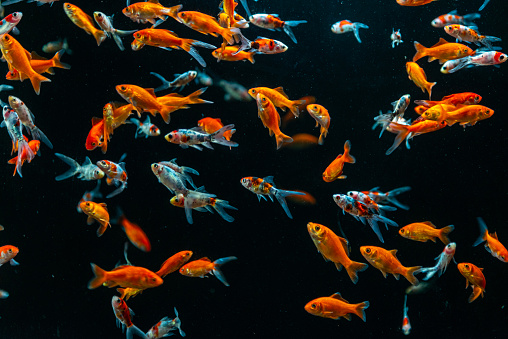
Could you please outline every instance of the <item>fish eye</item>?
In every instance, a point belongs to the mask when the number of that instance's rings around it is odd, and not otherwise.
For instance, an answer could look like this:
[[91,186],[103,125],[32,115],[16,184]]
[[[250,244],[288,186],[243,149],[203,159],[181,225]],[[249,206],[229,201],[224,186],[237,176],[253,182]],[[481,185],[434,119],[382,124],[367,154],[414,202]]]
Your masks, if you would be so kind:
[[4,38],[7,42],[8,41],[10,40],[10,37],[7,35],[5,35]]
[[12,253],[12,249],[9,249],[8,252],[11,253]]
[[90,203],[88,202],[85,203],[86,206],[90,206]]
[[95,173],[96,175],[100,175],[100,171],[98,170],[96,170]]
[[18,15],[17,12],[13,12],[15,13],[12,13],[12,15],[15,19]]
[[371,249],[369,248],[368,247],[365,251],[365,253],[370,254],[371,253]]
[[156,282],[156,278],[154,278],[150,279],[154,282]]
[[502,54],[499,58],[500,61],[502,61],[506,60],[507,56],[504,54]]
[[127,90],[126,89],[126,87],[124,86],[122,86],[119,88],[123,91]]
[[139,33],[135,33],[134,37],[135,35],[135,38],[140,38],[141,36],[141,34]]
[[463,266],[467,269],[469,269],[469,265],[467,264],[466,264]]
[[315,226],[314,230],[315,228],[315,231],[319,231],[321,229],[320,226]]
[[68,4],[65,6],[69,9],[72,7],[70,6],[72,5]]
[[257,92],[255,91],[257,90],[253,89],[250,91],[254,94]]
[[101,18],[102,18],[102,13],[97,14],[98,17]]
[[478,102],[480,100],[479,96],[475,96],[475,99],[474,100]]
[[181,17],[185,17],[186,15],[186,14],[182,12],[183,13],[179,13]]
[[311,307],[311,309],[315,309],[317,307],[316,304],[312,304]]
[[95,147],[97,145],[95,144],[97,143],[93,142],[90,144]]

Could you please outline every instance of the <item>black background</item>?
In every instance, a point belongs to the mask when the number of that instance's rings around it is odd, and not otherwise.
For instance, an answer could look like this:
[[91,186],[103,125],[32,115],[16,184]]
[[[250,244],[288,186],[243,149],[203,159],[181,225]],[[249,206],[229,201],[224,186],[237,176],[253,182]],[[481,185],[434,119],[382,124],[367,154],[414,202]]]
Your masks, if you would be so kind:
[[[129,218],[144,228],[152,243],[152,251],[146,254],[130,246],[129,258],[133,263],[156,271],[164,260],[180,250],[193,250],[193,258],[237,256],[238,260],[222,267],[231,287],[226,287],[215,278],[193,279],[174,273],[166,278],[163,285],[127,301],[136,314],[133,322],[145,332],[164,316],[174,317],[173,306],[179,310],[183,329],[189,337],[299,337],[331,335],[401,337],[402,308],[406,279],[385,278],[373,267],[359,274],[359,284],[353,285],[345,272],[338,272],[318,254],[305,228],[308,221],[322,223],[337,232],[338,208],[331,198],[332,194],[380,186],[383,191],[408,185],[413,189],[399,198],[412,207],[409,211],[398,210],[387,215],[402,226],[417,221],[432,220],[439,228],[454,223],[455,229],[450,238],[457,243],[456,260],[482,266],[487,280],[485,297],[467,304],[471,289],[464,290],[465,282],[453,263],[430,293],[409,297],[408,304],[413,336],[449,336],[502,338],[506,331],[506,265],[489,255],[482,247],[470,247],[479,234],[476,217],[483,216],[491,232],[498,231],[500,240],[508,245],[506,225],[506,65],[468,69],[447,76],[439,72],[440,64],[420,62],[430,81],[437,81],[432,99],[459,92],[473,91],[483,96],[482,104],[496,110],[493,117],[465,130],[457,126],[413,139],[410,151],[402,145],[390,156],[385,156],[394,135],[371,130],[374,115],[391,108],[390,102],[409,92],[413,100],[428,98],[407,77],[404,64],[414,56],[413,40],[430,47],[442,37],[452,41],[442,30],[429,25],[434,18],[458,7],[460,14],[476,12],[482,1],[440,1],[416,8],[400,7],[395,1],[299,2],[261,0],[248,2],[253,13],[277,13],[285,20],[308,20],[293,30],[298,42],[297,46],[282,32],[271,32],[254,26],[243,32],[251,40],[260,35],[281,40],[290,47],[284,54],[255,56],[256,64],[216,62],[206,49],[199,49],[211,73],[224,79],[238,81],[246,87],[283,87],[292,100],[311,94],[331,112],[332,124],[324,145],[306,150],[275,149],[275,142],[259,120],[255,103],[224,102],[222,89],[211,86],[202,97],[214,105],[198,105],[173,113],[169,126],[158,116],[153,121],[164,135],[176,128],[191,128],[204,116],[220,117],[225,124],[234,123],[237,131],[233,138],[240,146],[231,150],[218,144],[211,150],[182,149],[159,138],[134,139],[135,126],[126,125],[116,129],[106,156],[98,150],[88,152],[84,146],[92,116],[100,117],[105,102],[122,101],[114,86],[124,83],[156,88],[161,83],[148,72],[155,71],[171,80],[173,74],[193,69],[199,64],[183,51],[168,52],[148,46],[135,53],[129,47],[132,37],[123,38],[127,50],[121,53],[111,38],[97,48],[96,41],[68,20],[59,1],[52,6],[20,3],[6,7],[6,12],[23,11],[18,40],[27,50],[39,52],[46,42],[67,36],[73,55],[64,54],[62,61],[72,65],[72,70],[57,70],[50,83],[43,83],[38,97],[28,82],[6,82],[16,89],[0,94],[3,101],[11,94],[21,98],[36,116],[36,123],[54,143],[53,151],[41,145],[42,156],[23,167],[24,178],[12,177],[13,165],[0,165],[0,223],[5,226],[0,243],[19,246],[18,267],[0,267],[0,288],[8,291],[11,297],[0,301],[0,338],[121,338],[110,304],[115,291],[104,287],[89,291],[86,286],[92,276],[90,261],[111,270],[122,257],[125,234],[116,224],[98,239],[95,232],[97,224],[86,226],[86,216],[76,212],[76,205],[84,191],[94,189],[95,183],[72,178],[58,183],[53,178],[68,169],[52,152],[62,153],[82,163],[87,155],[95,162],[104,159],[115,161],[127,151],[128,188],[119,196],[104,200],[112,210],[119,204]],[[152,175],[149,164],[177,157],[178,163],[200,171],[194,182],[240,209],[230,213],[236,220],[228,224],[216,214],[194,212],[194,225],[187,224],[184,211],[169,204],[170,194]],[[317,198],[317,206],[290,205],[294,220],[288,219],[278,202],[260,202],[238,182],[243,176],[274,176],[278,188],[307,190]],[[370,300],[366,324],[355,316],[351,322],[318,318],[306,313],[303,307],[309,300],[339,292],[352,303]],[[430,266],[443,248],[442,243],[420,243],[401,238],[394,227],[383,231],[386,249],[397,248],[402,264]],[[482,33],[507,39],[506,4],[493,0],[476,21]],[[359,251],[360,245],[381,245],[372,231],[351,216],[339,216],[352,247],[351,259],[365,262]],[[127,30],[147,27],[132,22],[121,13],[124,1],[79,1],[73,3],[92,16],[93,10],[115,15],[114,27]],[[347,179],[325,184],[320,174],[340,152],[348,138],[358,163],[344,166]],[[334,35],[329,27],[341,19],[363,22],[371,27],[360,31],[363,43],[359,45],[352,34]],[[222,39],[205,36],[170,19],[161,26],[185,37],[219,45]],[[311,118],[305,114],[282,130],[289,135],[304,132],[320,135]],[[182,8],[217,15],[217,2],[185,1]],[[4,129],[0,150],[0,159],[10,160],[11,142]],[[391,28],[400,29],[404,43],[391,49]],[[200,87],[194,83],[182,92],[188,94]],[[406,116],[415,119],[412,104]],[[103,185],[103,194],[113,190]]]

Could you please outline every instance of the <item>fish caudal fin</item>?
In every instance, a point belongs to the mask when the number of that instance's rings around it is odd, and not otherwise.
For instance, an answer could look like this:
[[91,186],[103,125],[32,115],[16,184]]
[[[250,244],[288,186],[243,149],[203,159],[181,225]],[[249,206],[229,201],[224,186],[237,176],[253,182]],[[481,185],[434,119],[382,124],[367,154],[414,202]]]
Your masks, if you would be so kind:
[[354,315],[355,314],[359,317],[365,322],[366,322],[365,308],[366,310],[370,305],[369,301],[365,301],[363,302],[355,305]]
[[55,155],[63,161],[70,166],[70,169],[66,172],[60,175],[55,178],[56,181],[60,181],[71,177],[78,173],[80,166],[76,161],[64,155],[59,153],[55,153]]
[[414,266],[416,267],[411,267],[407,268],[405,273],[404,276],[412,285],[418,285],[419,282],[418,279],[413,275],[421,272],[419,271],[423,268],[420,266]]
[[205,104],[203,103],[213,104],[213,102],[212,101],[208,101],[200,98],[198,97],[205,92],[207,88],[208,87],[204,87],[192,93],[188,96],[185,98],[188,99],[188,104]]
[[178,16],[177,17],[178,12],[182,9],[183,6],[181,5],[177,5],[169,8],[165,8],[163,11],[163,14],[171,17],[180,22],[181,22]]
[[295,117],[299,117],[300,111],[300,106],[301,106],[307,103],[307,100],[305,99],[298,99],[300,100],[296,100],[292,101],[290,106],[287,107],[291,110],[291,111]]
[[234,124],[230,124],[223,127],[217,131],[211,134],[210,133],[211,138],[211,142],[212,142],[226,146],[233,147],[237,147],[238,143],[225,139],[223,134],[227,131],[232,131],[233,134],[234,132]]
[[409,210],[409,206],[403,204],[399,202],[396,198],[396,196],[408,191],[412,188],[408,186],[404,186],[393,190],[386,193],[388,201],[398,207],[405,210]]
[[133,324],[131,326],[127,328],[126,333],[126,339],[132,339],[135,333],[138,337],[145,338],[145,339],[148,338],[143,331],[141,331],[138,327]]
[[102,285],[107,279],[107,272],[96,265],[92,263],[91,262],[91,267],[93,272],[95,276],[89,283],[88,285],[88,289],[94,289]]
[[353,32],[355,37],[360,44],[362,42],[359,35],[359,28],[369,29],[369,25],[368,27],[367,25],[360,23],[357,22],[353,24]]
[[355,284],[357,283],[359,278],[358,277],[357,273],[360,272],[365,271],[368,267],[368,265],[363,263],[351,261],[350,265],[346,267],[345,267],[348,274],[352,282]]
[[222,272],[221,272],[219,268],[223,265],[229,262],[237,259],[237,257],[233,256],[229,257],[221,258],[213,262],[214,266],[214,268],[212,271],[215,276],[226,286],[230,286]]
[[386,151],[386,155],[390,155],[402,142],[408,136],[410,132],[408,126],[392,122],[391,124],[390,122],[390,128],[397,132],[397,136],[395,138],[394,142],[390,148]]
[[430,82],[432,83],[427,83],[425,87],[425,88],[429,95],[429,100],[431,100],[431,98],[432,88],[438,83],[436,82]]
[[31,162],[35,156],[27,141],[25,140],[21,140],[23,141],[18,141],[18,155],[16,160],[16,164],[15,171],[16,172],[22,177],[21,168],[25,159],[29,162]]
[[41,82],[51,82],[51,80],[35,72],[30,76],[30,80],[35,91],[38,96],[40,93],[40,86]]
[[96,41],[98,46],[105,40],[107,36],[105,32],[101,30],[96,30],[92,33]]
[[275,191],[274,195],[279,202],[289,218],[293,219],[286,202],[285,197],[292,195],[305,195],[305,193],[294,191],[290,191],[275,189]]
[[234,220],[235,219],[224,211],[225,208],[230,209],[236,210],[238,209],[234,207],[230,205],[229,206],[229,202],[221,199],[216,199],[215,203],[213,207],[221,217],[225,220],[229,222],[233,222]]
[[472,285],[473,289],[473,293],[469,296],[468,301],[470,303],[477,299],[480,295],[483,297],[483,293],[484,291],[481,287],[474,285]]
[[416,41],[414,43],[415,50],[416,48],[416,53],[414,56],[412,61],[415,62],[420,59],[426,56],[426,49],[428,49],[421,44]]
[[103,235],[106,230],[108,226],[111,227],[110,223],[104,221],[103,223],[101,220],[100,225],[100,226],[97,230],[97,236],[99,237]]
[[480,231],[480,235],[476,241],[474,242],[473,247],[474,247],[482,243],[487,240],[488,229],[485,223],[482,218],[478,217],[477,220],[479,225]]
[[60,61],[61,57],[65,52],[65,49],[60,49],[62,50],[58,51],[52,59],[53,67],[65,69],[70,69],[71,67],[71,66],[67,64]]
[[277,150],[281,148],[283,143],[289,143],[293,142],[293,139],[290,137],[281,132],[275,136],[277,145]]
[[447,245],[451,242],[448,237],[448,234],[452,232],[454,230],[454,226],[452,224],[441,229],[439,233],[439,239],[446,245]]
[[355,157],[354,157],[350,154],[351,144],[349,140],[347,140],[344,145],[344,155],[343,153],[344,162],[354,164],[356,161]]
[[53,149],[53,146],[49,139],[47,137],[38,127],[34,126],[34,127],[31,131],[33,138],[34,139],[44,142],[50,149]]
[[298,25],[303,23],[307,23],[307,21],[303,20],[301,21],[285,21],[283,28],[284,32],[290,37],[295,44],[297,43],[297,41],[290,27],[294,27]]

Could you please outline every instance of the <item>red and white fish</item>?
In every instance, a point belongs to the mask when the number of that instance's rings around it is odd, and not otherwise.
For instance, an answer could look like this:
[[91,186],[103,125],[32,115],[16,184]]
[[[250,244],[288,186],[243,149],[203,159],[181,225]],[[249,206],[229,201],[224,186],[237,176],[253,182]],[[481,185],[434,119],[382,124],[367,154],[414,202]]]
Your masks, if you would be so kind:
[[407,298],[407,294],[405,294],[403,312],[403,318],[402,327],[402,331],[404,334],[405,335],[409,335],[411,330],[411,326],[408,315]]
[[13,259],[19,253],[19,249],[17,247],[10,245],[6,245],[1,247],[0,248],[0,266],[9,262],[11,266],[15,266],[19,265],[19,263]]
[[434,259],[438,260],[434,267],[426,268],[422,268],[419,273],[425,273],[427,274],[423,280],[426,281],[433,277],[435,273],[439,272],[438,276],[441,276],[445,272],[448,265],[453,258],[456,250],[456,243],[452,242],[452,243],[447,244],[442,252],[439,256]]
[[233,147],[237,147],[238,143],[226,140],[224,137],[225,132],[234,130],[234,124],[230,124],[211,134],[206,133],[199,127],[191,129],[179,129],[171,132],[166,135],[165,138],[168,142],[180,145],[183,148],[193,147],[201,151],[203,149],[198,145],[202,145],[212,150],[213,148],[210,143],[215,143],[226,146]]
[[478,13],[467,14],[463,16],[457,15],[457,10],[454,10],[446,14],[441,15],[433,20],[430,24],[434,27],[439,28],[452,24],[460,24],[471,27],[472,26],[477,27],[472,21],[481,17],[482,16]]
[[147,116],[144,122],[142,122],[139,120],[135,118],[130,118],[129,121],[130,121],[137,126],[137,128],[135,134],[135,139],[139,136],[145,136],[143,137],[147,138],[150,136],[159,136],[160,134],[160,130],[156,125],[151,123],[150,116],[147,115]]
[[359,35],[359,28],[369,29],[368,28],[370,27],[362,23],[356,22],[352,22],[348,20],[342,20],[332,25],[331,30],[332,32],[336,34],[340,34],[348,32],[353,32],[358,42],[360,43],[362,42]]
[[125,301],[117,296],[113,296],[112,301],[112,305],[114,313],[117,319],[117,326],[122,327],[122,331],[126,329],[126,338],[131,339],[134,334],[142,338],[146,338],[145,334],[137,327],[132,323],[132,315],[135,315],[132,311],[127,305]]
[[174,334],[170,332],[177,329],[182,337],[186,336],[185,332],[181,328],[181,321],[178,315],[178,313],[175,306],[174,310],[176,316],[173,320],[168,317],[165,317],[162,319],[147,332],[146,335],[148,339],[158,339],[170,336]]
[[271,30],[282,30],[292,39],[295,44],[297,41],[290,27],[295,27],[300,24],[308,22],[306,20],[294,21],[284,21],[278,18],[278,14],[255,14],[249,17],[249,21],[253,24],[259,27]]
[[[16,168],[21,178],[22,176],[21,170],[23,158],[29,162],[31,162],[35,156],[26,139],[22,133],[22,125],[19,118],[18,114],[14,110],[10,108],[7,105],[3,107],[3,116],[4,120],[0,126],[6,126],[8,133],[11,138],[12,142],[12,151],[18,151],[18,155],[17,159]],[[27,155],[25,156],[18,156],[20,155]]]
[[[16,27],[16,26],[20,21],[24,15],[20,12],[15,12],[10,14],[0,21],[0,35],[2,35],[11,32],[11,30],[14,30],[14,32],[18,31]],[[3,5],[7,4],[6,3],[5,1]]]
[[397,45],[397,46],[401,43],[403,43],[403,41],[401,37],[400,29],[396,31],[392,28],[392,33],[390,37],[392,41],[392,48],[396,47],[394,46]]
[[[106,196],[106,198],[110,198],[115,196],[121,193],[127,186],[127,173],[125,169],[125,163],[123,162],[116,163],[108,160],[101,160],[96,163],[100,170],[104,172],[107,177],[107,181],[108,185],[114,184],[116,187],[121,186],[111,193]],[[125,158],[123,155],[121,159]]]

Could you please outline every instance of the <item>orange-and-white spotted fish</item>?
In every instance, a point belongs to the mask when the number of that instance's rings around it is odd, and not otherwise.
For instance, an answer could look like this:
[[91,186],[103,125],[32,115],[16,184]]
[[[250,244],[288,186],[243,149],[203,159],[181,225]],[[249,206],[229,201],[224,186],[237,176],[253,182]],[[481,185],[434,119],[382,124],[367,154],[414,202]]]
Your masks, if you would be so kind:
[[281,20],[277,14],[264,14],[258,13],[260,14],[255,14],[249,17],[249,21],[253,24],[259,27],[271,30],[282,30],[292,39],[295,44],[297,41],[290,27],[295,27],[300,24],[308,22],[306,20],[292,21],[285,21]]
[[469,27],[474,26],[473,20],[480,18],[482,16],[478,13],[475,13],[463,15],[464,16],[457,15],[457,10],[454,10],[446,14],[441,15],[433,20],[430,24],[434,27],[439,28],[452,24],[461,24]]
[[337,22],[331,26],[331,31],[336,34],[340,34],[353,31],[352,32],[354,33],[355,37],[360,44],[362,42],[359,35],[359,28],[369,29],[368,28],[370,27],[362,23],[356,22],[352,22],[348,20],[343,20],[338,22]]
[[178,313],[175,306],[174,311],[176,316],[173,320],[168,317],[165,317],[162,319],[155,325],[145,334],[148,339],[157,339],[173,335],[172,331],[177,329],[182,337],[186,336],[185,332],[181,328],[181,321],[178,315]]
[[146,338],[145,334],[137,327],[132,323],[132,315],[135,315],[132,311],[127,305],[125,301],[117,296],[113,296],[112,301],[112,305],[114,313],[117,319],[117,323],[118,327],[122,327],[122,332],[126,330],[126,339],[132,339],[134,334],[142,338]]
[[459,41],[465,41],[474,43],[479,46],[482,44],[489,49],[492,49],[492,43],[501,41],[501,39],[497,37],[491,36],[487,36],[479,34],[478,32],[471,28],[463,25],[455,24],[451,24],[453,25],[448,25],[444,27],[445,32],[455,38]]

